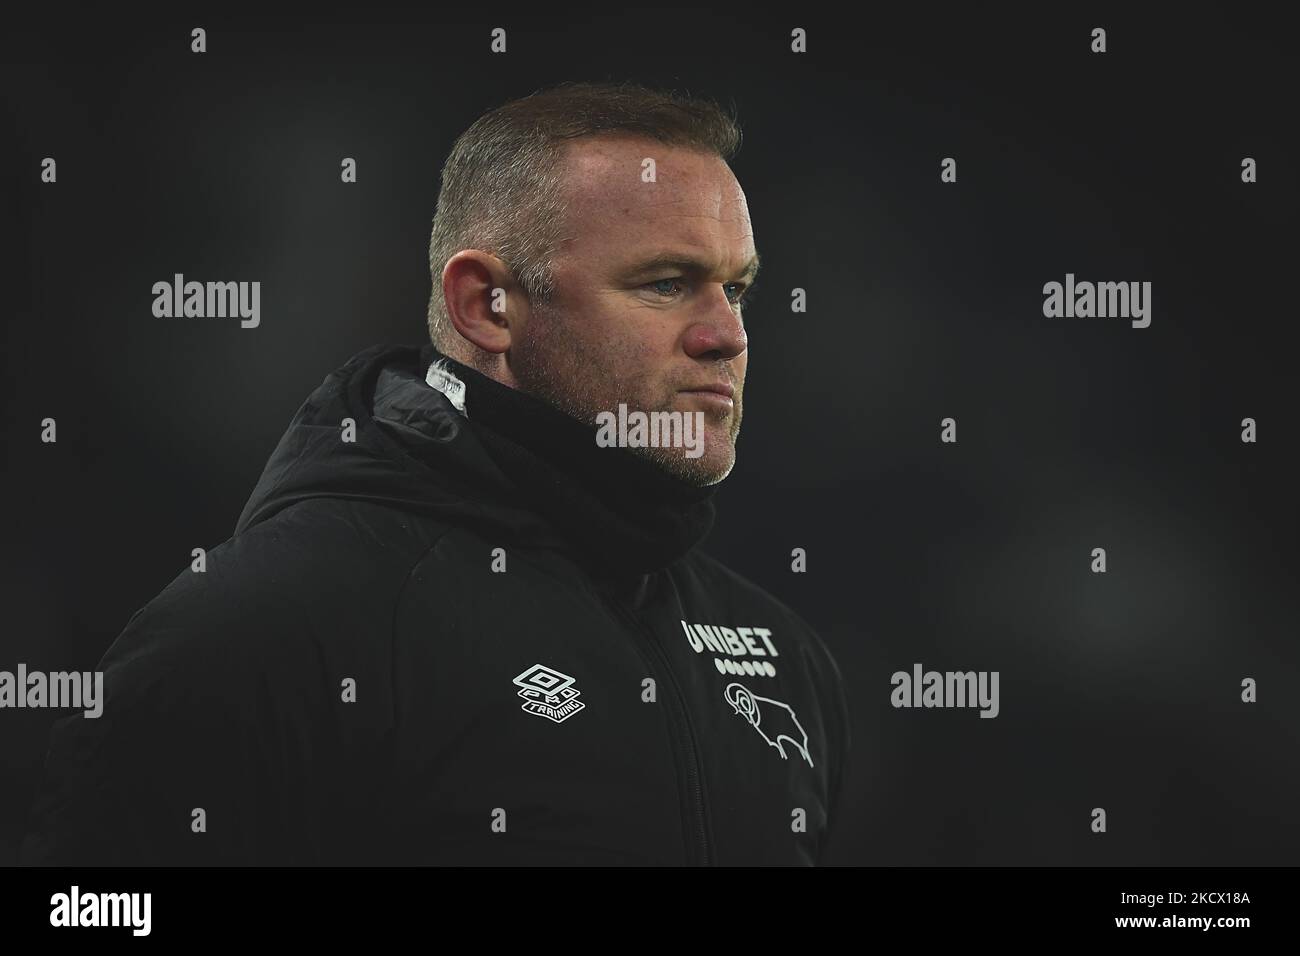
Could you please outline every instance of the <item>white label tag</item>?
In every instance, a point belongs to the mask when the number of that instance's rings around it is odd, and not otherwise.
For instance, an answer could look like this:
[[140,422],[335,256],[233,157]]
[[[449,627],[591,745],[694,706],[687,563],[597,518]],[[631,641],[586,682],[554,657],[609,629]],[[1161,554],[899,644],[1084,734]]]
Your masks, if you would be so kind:
[[460,414],[467,417],[465,407],[466,385],[446,368],[445,362],[441,360],[430,365],[426,378],[427,384],[445,395]]

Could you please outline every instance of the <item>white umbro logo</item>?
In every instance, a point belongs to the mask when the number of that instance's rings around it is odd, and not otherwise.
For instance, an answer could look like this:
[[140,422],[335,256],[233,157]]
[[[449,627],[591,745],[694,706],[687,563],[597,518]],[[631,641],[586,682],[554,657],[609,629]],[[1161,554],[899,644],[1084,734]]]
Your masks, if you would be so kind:
[[540,664],[535,664],[514,678],[513,682],[521,688],[517,695],[526,700],[521,709],[529,713],[545,717],[557,723],[562,722],[584,708],[585,704],[578,700],[580,692],[573,687],[575,678]]

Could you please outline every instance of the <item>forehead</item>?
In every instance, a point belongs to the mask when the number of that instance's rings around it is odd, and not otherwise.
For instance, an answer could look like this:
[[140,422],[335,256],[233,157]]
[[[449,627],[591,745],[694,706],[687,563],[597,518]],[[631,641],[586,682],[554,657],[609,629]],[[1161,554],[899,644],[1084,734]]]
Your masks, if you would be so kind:
[[[747,255],[753,246],[751,225],[743,190],[725,161],[715,154],[663,144],[651,139],[634,136],[598,136],[573,140],[564,149],[566,209],[565,249],[571,253],[600,254],[604,258],[644,246],[657,246],[669,242],[702,247],[735,246],[735,255]],[[654,161],[654,180],[647,181],[647,159]]]

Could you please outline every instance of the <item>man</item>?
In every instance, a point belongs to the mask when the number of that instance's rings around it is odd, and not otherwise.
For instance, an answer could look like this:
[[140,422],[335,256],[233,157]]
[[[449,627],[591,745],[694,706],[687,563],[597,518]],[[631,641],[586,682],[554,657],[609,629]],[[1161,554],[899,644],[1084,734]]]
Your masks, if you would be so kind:
[[[711,104],[627,85],[569,84],[512,102],[481,117],[456,143],[445,165],[431,245],[430,345],[370,348],[331,373],[294,416],[228,540],[136,614],[102,661],[107,698],[99,721],[77,715],[56,725],[23,859],[58,864],[810,864],[825,854],[849,745],[847,711],[837,665],[818,636],[788,607],[694,548],[713,522],[712,490],[733,468],[748,357],[741,306],[758,264],[745,198],[727,163],[741,138],[733,121]],[[661,427],[630,429],[639,412]]]

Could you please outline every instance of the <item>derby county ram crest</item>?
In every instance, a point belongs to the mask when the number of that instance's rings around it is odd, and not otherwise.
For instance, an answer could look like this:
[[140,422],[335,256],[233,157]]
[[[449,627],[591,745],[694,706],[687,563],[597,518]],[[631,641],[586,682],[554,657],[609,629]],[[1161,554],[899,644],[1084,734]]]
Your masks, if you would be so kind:
[[735,713],[746,718],[769,746],[775,747],[784,759],[789,759],[784,745],[789,743],[813,767],[808,748],[808,736],[789,705],[773,699],[756,695],[740,683],[734,682],[725,687],[724,696],[733,709]]

